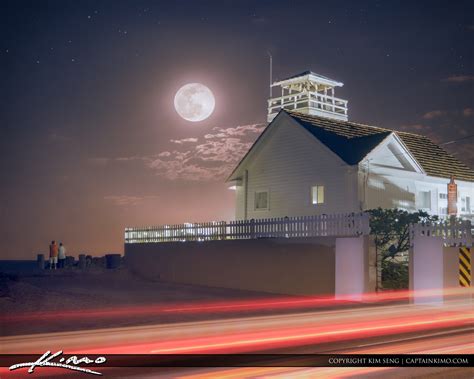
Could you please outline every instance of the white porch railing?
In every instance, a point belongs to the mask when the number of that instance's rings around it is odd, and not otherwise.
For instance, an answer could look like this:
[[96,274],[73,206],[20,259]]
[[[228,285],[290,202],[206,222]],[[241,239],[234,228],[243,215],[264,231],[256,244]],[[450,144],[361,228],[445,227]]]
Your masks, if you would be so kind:
[[350,214],[321,215],[264,219],[210,222],[200,223],[188,223],[176,225],[168,225],[125,229],[125,243],[142,243],[200,241],[267,238],[278,237],[290,238],[295,237],[340,236],[356,236],[369,234],[369,215],[365,213],[352,213]]
[[472,230],[470,221],[464,220],[447,220],[434,223],[426,223],[412,224],[410,227],[410,233],[411,243],[412,245],[415,235],[438,237],[442,237],[446,246],[472,246]]

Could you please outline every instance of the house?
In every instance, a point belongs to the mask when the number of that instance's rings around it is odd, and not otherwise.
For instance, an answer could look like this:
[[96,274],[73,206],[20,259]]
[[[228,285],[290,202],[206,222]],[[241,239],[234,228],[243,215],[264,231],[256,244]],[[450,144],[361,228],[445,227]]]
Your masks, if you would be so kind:
[[334,96],[335,87],[342,87],[342,83],[311,72],[306,72],[272,84],[281,89],[281,94],[268,100],[268,125],[232,173],[227,180],[236,191],[236,219],[249,219],[357,212],[378,207],[387,208],[401,208],[411,211],[422,209],[434,215],[448,216],[448,184],[452,177],[457,186],[457,214],[468,219],[473,219],[474,171],[428,138],[421,135],[361,124],[348,121],[347,101]]

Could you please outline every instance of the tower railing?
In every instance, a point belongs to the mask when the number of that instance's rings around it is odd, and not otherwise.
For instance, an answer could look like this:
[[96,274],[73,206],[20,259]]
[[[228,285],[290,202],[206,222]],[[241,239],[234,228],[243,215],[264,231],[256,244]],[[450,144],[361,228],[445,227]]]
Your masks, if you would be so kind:
[[319,112],[325,112],[342,117],[347,117],[348,111],[348,101],[343,99],[317,92],[313,92],[307,91],[308,92],[289,94],[273,98],[268,100],[268,114],[270,115],[278,113],[281,109],[294,110],[305,108]]

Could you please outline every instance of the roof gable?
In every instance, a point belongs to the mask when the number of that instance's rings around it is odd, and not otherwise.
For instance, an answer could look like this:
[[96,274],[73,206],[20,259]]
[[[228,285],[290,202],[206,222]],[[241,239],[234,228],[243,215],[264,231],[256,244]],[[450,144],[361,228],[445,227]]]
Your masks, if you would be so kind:
[[290,117],[314,136],[345,162],[349,165],[354,165],[359,163],[391,134],[395,134],[414,160],[427,175],[436,177],[449,178],[453,175],[458,180],[474,181],[474,171],[466,165],[434,143],[427,137],[411,133],[395,131],[389,129],[346,121],[308,115],[291,111],[282,110],[267,127],[257,139],[250,149],[231,174],[228,180],[237,172],[243,161],[247,159],[249,154],[262,139],[272,125],[284,116]]
[[423,168],[427,175],[431,176],[449,178],[453,175],[455,179],[470,181],[474,181],[474,171],[465,164],[447,152],[428,138],[424,136],[405,132],[397,132],[397,134],[411,153]]
[[396,133],[397,132],[392,132],[389,136],[370,152],[364,159],[371,161],[371,164],[376,166],[420,173],[425,174],[426,173],[418,162],[403,143]]

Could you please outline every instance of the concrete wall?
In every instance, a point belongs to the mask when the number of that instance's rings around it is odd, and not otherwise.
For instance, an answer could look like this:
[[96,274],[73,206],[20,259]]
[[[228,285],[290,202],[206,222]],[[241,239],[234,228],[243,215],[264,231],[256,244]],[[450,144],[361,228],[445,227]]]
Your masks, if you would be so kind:
[[316,238],[283,238],[197,242],[181,242],[138,244],[125,244],[125,262],[132,270],[146,277],[175,282],[202,285],[296,295],[335,294],[335,237],[320,237]]
[[[414,303],[418,304],[427,303],[440,303],[443,299],[442,291],[444,287],[444,272],[443,241],[442,237],[436,237],[415,235],[413,243],[413,248],[410,249],[409,270],[409,286],[410,290],[422,292],[415,292],[412,299]],[[440,290],[439,295],[435,296],[423,296],[428,290]]]
[[336,277],[335,290],[336,298],[345,298],[350,297],[356,300],[361,300],[362,294],[375,291],[376,284],[374,272],[375,264],[375,249],[370,247],[372,239],[366,235],[361,237],[345,238],[336,238],[336,251],[335,267]]

